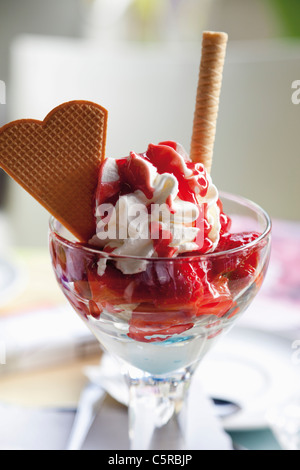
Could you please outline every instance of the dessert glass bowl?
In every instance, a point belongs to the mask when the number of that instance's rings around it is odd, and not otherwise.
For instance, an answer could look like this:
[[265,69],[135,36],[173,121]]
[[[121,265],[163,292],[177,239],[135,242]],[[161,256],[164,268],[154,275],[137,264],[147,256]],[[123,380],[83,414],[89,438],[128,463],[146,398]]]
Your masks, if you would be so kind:
[[[175,449],[189,447],[185,441],[183,411],[188,395],[189,386],[196,368],[204,356],[218,339],[231,328],[255,297],[265,277],[270,254],[271,222],[266,212],[253,202],[238,196],[222,193],[221,198],[225,212],[232,220],[232,233],[257,232],[257,238],[249,236],[244,245],[205,255],[188,255],[175,258],[159,258],[119,257],[107,254],[98,249],[78,243],[56,219],[50,218],[49,244],[51,257],[56,279],[67,299],[98,340],[103,348],[118,359],[127,376],[130,389],[129,414],[129,434],[131,449],[162,449],[164,431],[172,426],[172,441]],[[143,262],[143,271],[137,274],[123,274],[117,266],[120,261],[128,265]]]

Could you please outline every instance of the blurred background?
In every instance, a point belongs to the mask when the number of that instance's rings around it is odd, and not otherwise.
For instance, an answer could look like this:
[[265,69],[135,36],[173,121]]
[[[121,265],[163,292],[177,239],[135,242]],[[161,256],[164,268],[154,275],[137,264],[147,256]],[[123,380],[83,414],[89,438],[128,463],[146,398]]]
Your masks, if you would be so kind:
[[[296,0],[51,0],[0,0],[0,78],[7,86],[6,104],[0,104],[0,117],[2,124],[11,120],[27,117],[41,119],[55,106],[68,99],[89,99],[100,103],[109,110],[107,156],[125,156],[132,150],[142,153],[150,142],[169,139],[179,141],[189,150],[201,48],[201,34],[204,29],[227,31],[230,39],[225,67],[212,176],[219,189],[239,193],[256,201],[267,209],[273,217],[294,220],[300,220],[299,200],[300,196],[299,127],[300,107],[292,103],[292,82],[300,78],[300,2]],[[29,246],[45,246],[48,214],[20,188],[1,174],[0,204],[9,221],[14,244]]]
[[[292,364],[292,353],[299,355],[300,319],[300,183],[299,133],[300,105],[294,104],[292,84],[300,79],[300,0],[0,0],[0,124],[23,118],[43,119],[52,108],[68,100],[85,99],[97,102],[108,109],[107,157],[127,156],[130,151],[143,152],[151,141],[176,140],[189,151],[191,138],[203,30],[227,31],[229,38],[223,81],[212,172],[213,179],[219,189],[240,194],[254,200],[268,211],[273,219],[273,247],[270,268],[261,293],[246,315],[237,336],[238,347],[231,335],[232,358],[225,369],[221,362],[224,380],[218,381],[217,390],[229,388],[234,400],[242,400],[244,411],[233,418],[231,429],[260,430],[246,441],[235,439],[248,448],[274,448],[274,441],[263,431],[266,426],[265,411],[269,405],[298,389],[300,360]],[[90,355],[96,352],[95,365],[99,360],[99,347],[87,329],[68,306],[54,279],[47,248],[48,213],[0,170],[0,346],[6,344],[6,365],[1,367],[0,348],[0,449],[8,429],[12,430],[6,442],[15,442],[15,430],[10,409],[5,422],[2,403],[74,407],[85,382],[82,372],[83,365],[90,364]],[[24,420],[24,431],[19,430],[19,410],[16,415],[19,437],[25,438],[31,434]],[[41,375],[22,373],[41,366]],[[64,423],[52,435],[70,427]],[[210,376],[213,385],[219,374],[213,372]],[[42,436],[41,426],[37,426],[37,437]],[[22,371],[18,377],[8,373]],[[49,424],[44,438],[48,442]],[[3,95],[4,83],[6,87],[5,101]],[[241,366],[236,361],[236,349]],[[59,371],[50,368],[56,364]]]

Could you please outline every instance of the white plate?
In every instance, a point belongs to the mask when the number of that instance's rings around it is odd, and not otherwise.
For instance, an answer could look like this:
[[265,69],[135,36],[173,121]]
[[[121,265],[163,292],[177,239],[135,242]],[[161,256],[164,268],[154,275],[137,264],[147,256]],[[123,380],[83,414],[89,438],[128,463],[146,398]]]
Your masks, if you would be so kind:
[[246,328],[236,327],[221,339],[203,361],[196,373],[201,382],[210,396],[224,398],[238,403],[242,408],[240,412],[228,417],[224,421],[224,427],[228,430],[248,430],[268,427],[268,422],[265,415],[271,406],[288,398],[296,389],[300,390],[300,365],[292,359],[295,351],[292,347],[292,341],[273,334]]

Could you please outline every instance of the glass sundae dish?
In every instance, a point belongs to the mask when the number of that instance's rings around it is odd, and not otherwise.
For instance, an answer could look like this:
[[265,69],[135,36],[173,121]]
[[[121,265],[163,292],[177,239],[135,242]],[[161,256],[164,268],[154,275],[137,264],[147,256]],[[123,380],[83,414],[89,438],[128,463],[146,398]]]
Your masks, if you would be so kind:
[[[50,251],[56,278],[66,297],[106,351],[118,359],[127,373],[130,390],[129,416],[131,448],[146,448],[159,445],[154,434],[181,416],[191,380],[200,361],[218,339],[231,328],[255,297],[263,281],[269,261],[271,224],[268,215],[257,205],[241,197],[218,193],[202,164],[190,164],[181,147],[171,141],[157,146],[150,145],[146,153],[139,155],[132,153],[128,158],[111,161],[107,158],[102,164],[96,196],[96,207],[105,209],[101,213],[96,208],[98,233],[88,244],[79,242],[53,217],[50,222]],[[178,448],[184,448],[184,430],[178,425]],[[162,215],[164,209],[174,215],[166,229]],[[138,207],[139,216],[135,218],[128,215],[133,206],[133,194]],[[152,212],[154,201],[164,203],[162,212]],[[124,229],[126,221],[126,238],[108,238]],[[169,174],[160,168],[160,162],[168,162]],[[149,228],[148,237],[143,237],[145,225]],[[185,189],[184,210],[180,202]],[[178,183],[174,191],[171,181]],[[148,169],[155,164],[156,172]],[[188,200],[194,196],[195,204]],[[184,182],[190,184],[189,192]],[[176,168],[181,170],[176,177]]]

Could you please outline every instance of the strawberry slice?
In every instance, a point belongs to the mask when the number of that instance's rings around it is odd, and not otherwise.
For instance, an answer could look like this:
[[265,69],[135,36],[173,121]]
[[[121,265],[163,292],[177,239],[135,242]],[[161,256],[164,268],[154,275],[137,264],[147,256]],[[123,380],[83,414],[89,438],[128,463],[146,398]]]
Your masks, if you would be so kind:
[[198,262],[189,262],[185,260],[181,263],[170,263],[167,268],[165,263],[156,268],[156,274],[160,274],[155,283],[156,295],[153,291],[153,297],[151,303],[141,305],[134,311],[130,322],[129,335],[132,339],[145,342],[164,341],[174,335],[182,333],[192,328],[196,318],[202,315],[214,315],[222,318],[233,306],[232,296],[228,286],[228,280],[220,276],[211,283],[207,278],[207,264]]
[[134,152],[131,152],[130,155],[122,165],[118,164],[119,168],[120,179],[126,183],[132,193],[138,190],[143,191],[147,199],[152,199],[154,193],[154,189],[151,184],[151,172],[149,166],[149,162],[147,162],[140,156]]
[[232,294],[229,288],[229,281],[224,277],[220,275],[210,282],[207,282],[206,288],[202,297],[198,299],[197,306],[197,316],[206,315],[214,315],[220,318],[224,316],[233,307],[234,303],[233,299]]
[[[259,257],[259,249],[256,245],[255,247],[250,247],[240,252],[221,256],[215,260],[213,269],[214,273],[226,275],[229,278],[246,277],[254,273],[258,263]],[[220,237],[220,241],[215,252],[219,252],[226,251],[242,247],[250,243],[259,237],[259,233],[255,232],[242,232],[244,233],[232,234],[224,234]]]
[[[177,335],[192,328],[193,324],[190,319],[188,314],[184,311],[150,311],[153,306],[140,306],[133,313],[130,322],[128,336],[136,341],[149,342],[165,341],[166,340],[177,334]],[[142,310],[147,308],[146,313]]]
[[[113,305],[128,303],[132,303],[132,298],[130,284],[135,283],[134,275],[125,275],[111,264],[107,264],[104,275],[99,276],[96,269],[88,271],[88,280],[93,302],[102,303],[108,302]],[[125,295],[127,291],[129,295]]]
[[[259,262],[261,245],[255,245],[257,246],[246,248],[237,253],[235,253],[220,255],[214,262],[212,275],[221,275],[227,278],[229,282],[229,287],[233,295],[238,292],[249,284],[251,280],[255,279],[258,264]],[[222,234],[216,252],[220,252],[242,247],[247,245],[259,237],[259,233],[255,232],[242,232],[244,233],[232,234]]]
[[230,250],[244,246],[250,243],[258,238],[260,234],[257,232],[242,232],[240,233],[225,233],[221,234],[220,240],[217,248],[215,251],[217,252]]

